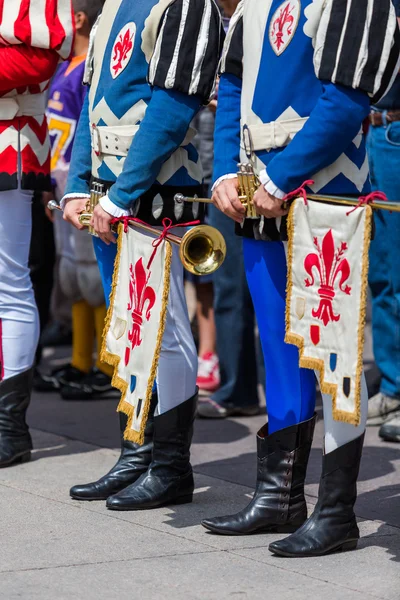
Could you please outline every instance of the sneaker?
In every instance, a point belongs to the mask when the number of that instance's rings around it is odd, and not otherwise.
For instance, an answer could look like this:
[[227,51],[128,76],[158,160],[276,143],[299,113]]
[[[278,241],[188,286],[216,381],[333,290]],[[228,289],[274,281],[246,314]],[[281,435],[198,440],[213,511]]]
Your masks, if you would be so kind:
[[111,385],[111,378],[95,367],[79,382],[70,382],[69,384],[62,386],[60,392],[62,399],[67,400],[88,400],[97,399],[100,397],[115,398],[119,397],[120,392]]
[[220,382],[219,361],[217,355],[211,352],[209,352],[199,357],[199,362],[197,380],[197,387],[201,390],[212,392],[219,388]]
[[197,412],[197,416],[200,418],[217,419],[221,419],[233,416],[255,416],[260,413],[258,404],[245,406],[236,406],[230,403],[225,403],[219,404],[210,398],[206,399],[200,399],[198,403]]
[[33,390],[40,392],[49,392],[60,391],[60,388],[73,382],[79,382],[84,378],[86,374],[78,369],[69,364],[67,364],[53,370],[50,375],[41,374],[36,368],[33,379]]
[[400,411],[393,412],[381,427],[379,431],[379,435],[383,440],[393,442],[400,442]]
[[400,409],[400,399],[388,396],[382,393],[378,393],[369,400],[368,407],[368,413],[367,426],[373,426],[382,425],[390,417],[392,413]]

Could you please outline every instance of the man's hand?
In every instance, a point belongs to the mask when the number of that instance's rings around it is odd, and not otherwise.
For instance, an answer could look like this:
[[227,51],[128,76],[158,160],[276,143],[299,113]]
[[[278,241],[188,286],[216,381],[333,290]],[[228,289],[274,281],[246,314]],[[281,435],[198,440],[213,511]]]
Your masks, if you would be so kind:
[[88,198],[83,197],[81,198],[75,198],[67,199],[65,204],[63,218],[67,221],[71,223],[75,227],[80,230],[84,229],[84,227],[79,221],[79,215],[86,210],[85,209]]
[[282,217],[288,214],[289,211],[282,208],[283,200],[280,199],[268,193],[265,189],[263,185],[261,185],[255,194],[253,199],[256,210],[259,215],[262,215],[267,218],[273,218]]
[[245,216],[245,209],[240,200],[238,194],[238,178],[230,178],[222,181],[215,189],[212,198],[213,202],[218,209],[238,223],[242,223]]
[[111,243],[116,243],[116,238],[112,232],[110,222],[114,217],[108,213],[98,204],[95,208],[93,214],[90,224],[93,228],[102,241],[108,245]]

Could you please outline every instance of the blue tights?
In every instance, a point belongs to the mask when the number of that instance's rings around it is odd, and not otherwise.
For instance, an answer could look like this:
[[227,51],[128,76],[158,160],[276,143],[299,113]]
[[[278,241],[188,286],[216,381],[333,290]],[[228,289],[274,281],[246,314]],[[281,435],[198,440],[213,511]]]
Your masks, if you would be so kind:
[[113,244],[107,245],[98,238],[97,237],[93,237],[94,248],[98,264],[103,286],[107,307],[109,306],[113,275],[115,258],[117,253],[117,245]]
[[299,368],[298,348],[284,343],[285,329],[286,262],[284,247],[281,242],[264,242],[244,238],[243,245],[245,268],[249,287],[255,309],[264,357],[266,376],[266,392],[269,428],[269,434],[311,418],[315,410],[315,371]]

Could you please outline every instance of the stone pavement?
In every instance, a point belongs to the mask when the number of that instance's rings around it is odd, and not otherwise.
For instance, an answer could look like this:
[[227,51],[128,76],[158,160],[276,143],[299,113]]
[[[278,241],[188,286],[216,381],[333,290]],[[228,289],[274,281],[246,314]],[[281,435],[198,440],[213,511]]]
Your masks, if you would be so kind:
[[[362,535],[358,551],[314,559],[283,559],[272,556],[267,549],[268,542],[280,536],[218,537],[208,533],[198,524],[203,517],[229,513],[243,506],[251,493],[255,477],[254,434],[264,421],[264,416],[223,421],[197,421],[193,457],[197,488],[193,504],[141,512],[108,512],[103,503],[80,503],[69,499],[68,490],[75,483],[88,481],[106,472],[118,456],[118,434],[114,400],[66,403],[53,395],[35,395],[29,415],[35,446],[32,463],[0,471],[1,548],[0,553],[0,600],[206,600],[276,598],[280,600],[347,600],[400,600],[400,445],[381,443],[376,429],[368,430],[360,480],[360,491],[357,509]],[[322,425],[319,421],[308,475],[307,496],[311,509],[316,500],[321,455]]]

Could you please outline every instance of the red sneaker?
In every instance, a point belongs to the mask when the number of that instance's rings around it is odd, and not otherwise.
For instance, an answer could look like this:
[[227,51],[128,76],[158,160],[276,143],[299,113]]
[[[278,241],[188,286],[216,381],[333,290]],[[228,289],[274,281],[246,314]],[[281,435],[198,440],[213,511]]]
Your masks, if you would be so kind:
[[201,391],[202,390],[212,392],[219,388],[220,382],[219,362],[218,357],[215,353],[209,352],[199,358],[198,374],[197,379],[197,385]]

